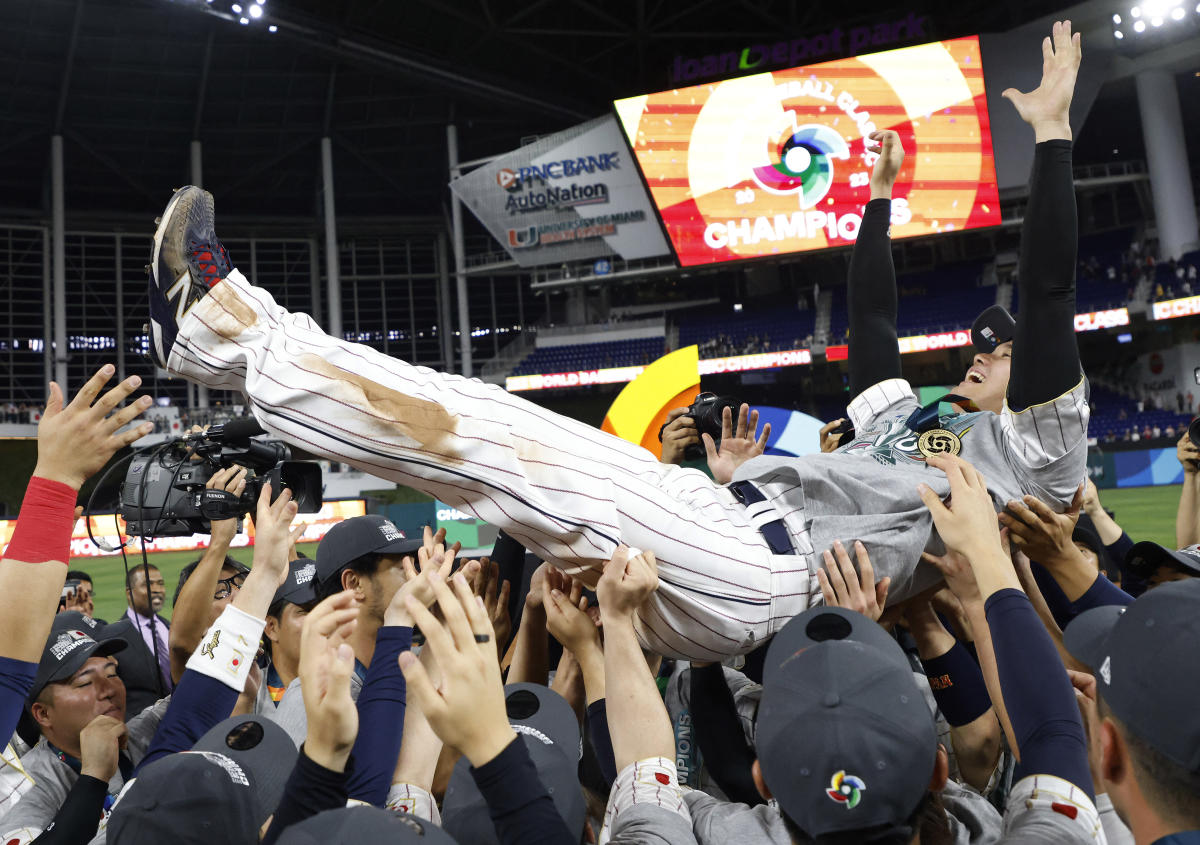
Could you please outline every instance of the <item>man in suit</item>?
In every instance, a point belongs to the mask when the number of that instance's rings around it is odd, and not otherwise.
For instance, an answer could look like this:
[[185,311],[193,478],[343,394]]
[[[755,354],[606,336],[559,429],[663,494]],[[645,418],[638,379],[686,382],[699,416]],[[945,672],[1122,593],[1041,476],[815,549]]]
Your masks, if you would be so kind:
[[128,608],[124,617],[108,626],[103,633],[106,638],[119,638],[130,646],[122,653],[118,666],[118,673],[126,687],[128,716],[132,718],[172,691],[169,645],[169,622],[158,614],[165,602],[165,581],[157,567],[139,565],[129,570],[126,581],[126,596]]

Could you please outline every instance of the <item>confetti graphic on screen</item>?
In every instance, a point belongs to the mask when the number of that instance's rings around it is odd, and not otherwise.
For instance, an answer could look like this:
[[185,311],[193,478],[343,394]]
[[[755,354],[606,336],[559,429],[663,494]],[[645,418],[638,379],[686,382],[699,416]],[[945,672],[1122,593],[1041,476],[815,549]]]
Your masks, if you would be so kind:
[[849,245],[857,235],[875,156],[865,149],[866,137],[878,128],[899,131],[907,156],[893,192],[892,238],[910,237],[1000,224],[1000,213],[978,37],[974,36],[618,100],[617,113],[682,266],[689,266]]

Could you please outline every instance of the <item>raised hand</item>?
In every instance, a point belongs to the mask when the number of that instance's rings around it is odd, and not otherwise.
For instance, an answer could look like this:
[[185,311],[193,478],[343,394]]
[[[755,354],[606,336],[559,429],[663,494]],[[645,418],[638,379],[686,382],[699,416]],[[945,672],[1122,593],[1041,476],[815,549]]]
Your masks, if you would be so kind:
[[600,648],[599,632],[595,623],[588,613],[588,598],[581,595],[581,590],[574,586],[569,596],[556,588],[552,589],[544,584],[543,602],[547,615],[547,626],[549,631],[566,649],[578,655],[587,650]]
[[871,199],[890,198],[893,186],[899,175],[905,154],[899,133],[894,130],[879,130],[869,134],[865,147],[867,151],[878,155],[870,179]]
[[478,561],[479,570],[474,579],[468,578],[472,582],[473,592],[483,600],[485,610],[496,634],[497,645],[498,649],[505,649],[512,632],[512,621],[508,609],[512,583],[506,579],[500,584],[500,568],[498,563],[492,562],[489,558],[485,557]]
[[264,482],[257,503],[257,515],[255,519],[255,543],[253,559],[252,575],[265,569],[274,576],[272,592],[282,585],[288,574],[288,554],[291,532],[291,523],[298,510],[297,504],[292,499],[291,489],[284,488],[272,504],[271,498],[272,494],[270,483]]
[[923,501],[930,512],[939,535],[949,551],[957,552],[968,560],[978,584],[980,596],[985,600],[996,591],[1007,588],[1021,588],[1009,557],[1002,548],[999,526],[985,478],[972,464],[958,457],[942,453],[927,458],[927,465],[945,473],[950,485],[950,506],[945,505],[927,485],[920,484],[918,488]]
[[[439,557],[426,560],[419,571],[415,570],[412,558],[406,556],[401,560],[406,581],[394,595],[385,612],[385,625],[413,627],[413,620],[407,608],[407,598],[412,597],[424,607],[432,605],[436,598],[434,582],[444,582],[450,578],[457,550],[454,546],[449,549],[442,549]],[[464,573],[469,576],[473,576],[478,572],[479,561],[469,561],[464,568]],[[434,544],[438,550],[442,548],[440,544]]]
[[[445,548],[445,538],[446,532],[445,528],[440,528],[434,533],[429,525],[423,527],[423,545],[418,551],[418,568],[424,570],[432,561],[435,567],[441,565]],[[450,547],[455,557],[461,549],[461,543],[457,542]]]
[[347,641],[357,626],[358,606],[352,591],[345,591],[328,597],[306,615],[302,628],[299,673],[302,694],[309,725],[303,752],[313,761],[333,771],[343,771],[357,736],[358,713],[350,692],[350,677],[354,670],[354,651]]
[[606,565],[597,586],[596,591],[601,610],[601,615],[607,625],[610,619],[630,619],[658,586],[657,565],[653,552],[645,551],[631,556],[631,548],[620,544]]
[[842,433],[834,433],[834,429],[840,426],[845,421],[842,417],[831,421],[822,426],[819,433],[820,443],[820,451],[823,453],[829,453],[833,452],[841,445]]
[[1061,514],[1054,512],[1048,505],[1032,496],[1024,496],[1022,502],[1011,501],[1006,505],[1007,512],[999,515],[1000,522],[1008,529],[1013,544],[1031,558],[1047,566],[1079,554],[1071,539],[1084,498],[1084,485],[1080,485],[1068,510]]
[[707,456],[708,465],[715,479],[722,484],[728,483],[732,478],[734,471],[745,461],[763,454],[771,429],[770,423],[765,425],[762,432],[758,435],[758,410],[751,412],[748,403],[740,406],[736,430],[733,429],[731,409],[727,406],[723,410],[721,443],[719,451],[711,435],[705,433],[701,434]]
[[408,610],[426,637],[427,647],[432,649],[441,671],[441,684],[435,687],[421,663],[411,652],[401,653],[399,663],[409,691],[417,700],[431,727],[446,744],[462,752],[475,767],[481,766],[496,757],[516,736],[508,721],[494,635],[490,623],[462,574],[457,572],[451,580],[452,589],[443,581],[434,581],[433,586],[444,621],[439,621],[412,596],[407,599]]
[[82,387],[69,404],[65,402],[62,387],[55,382],[50,383],[48,400],[38,427],[38,457],[34,475],[66,484],[76,489],[106,464],[117,451],[153,431],[153,423],[145,422],[118,433],[119,429],[130,423],[152,405],[152,398],[144,395],[123,408],[117,408],[142,382],[139,376],[131,376],[101,396],[101,391],[115,372],[113,365],[105,365]]
[[1042,45],[1043,67],[1040,85],[1031,92],[1023,93],[1012,87],[1001,94],[1013,103],[1022,119],[1034,128],[1036,142],[1057,139],[1071,140],[1072,136],[1069,120],[1069,111],[1081,57],[1080,34],[1071,32],[1071,21],[1054,22],[1051,36],[1044,38]]
[[818,568],[817,576],[826,605],[846,608],[862,614],[874,621],[878,621],[884,609],[891,578],[885,576],[876,584],[873,568],[865,546],[859,541],[855,541],[855,551],[860,571],[856,573],[845,548],[840,541],[835,541],[833,552],[824,551],[824,569]]
[[693,418],[687,415],[689,408],[684,407],[670,410],[667,417],[668,423],[663,427],[661,439],[662,446],[660,462],[671,464],[681,464],[685,457],[685,451],[688,446],[700,443],[700,438]]
[[1186,475],[1195,475],[1200,469],[1200,449],[1191,441],[1189,433],[1185,430],[1177,442],[1177,458],[1182,465]]

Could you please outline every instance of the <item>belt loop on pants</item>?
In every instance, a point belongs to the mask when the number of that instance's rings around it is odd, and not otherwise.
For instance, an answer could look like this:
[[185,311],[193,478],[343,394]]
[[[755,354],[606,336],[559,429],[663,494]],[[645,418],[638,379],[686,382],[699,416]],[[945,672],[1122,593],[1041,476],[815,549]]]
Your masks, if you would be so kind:
[[[781,518],[761,524],[758,529],[773,553],[779,555],[796,555],[789,531]],[[748,481],[732,482],[728,487],[738,501],[747,506],[758,503],[768,501],[761,491]]]

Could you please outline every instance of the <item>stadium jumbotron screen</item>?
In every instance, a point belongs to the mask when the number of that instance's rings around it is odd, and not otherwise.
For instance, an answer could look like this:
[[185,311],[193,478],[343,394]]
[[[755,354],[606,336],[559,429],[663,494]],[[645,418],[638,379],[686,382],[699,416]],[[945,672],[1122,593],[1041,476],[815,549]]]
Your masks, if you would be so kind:
[[876,157],[865,149],[865,137],[877,129],[895,129],[902,135],[907,155],[893,194],[892,238],[911,237],[1000,224],[1000,211],[978,36],[973,36],[617,100],[616,111],[681,264],[691,266],[850,245],[858,233],[862,208],[869,198],[869,174]]

